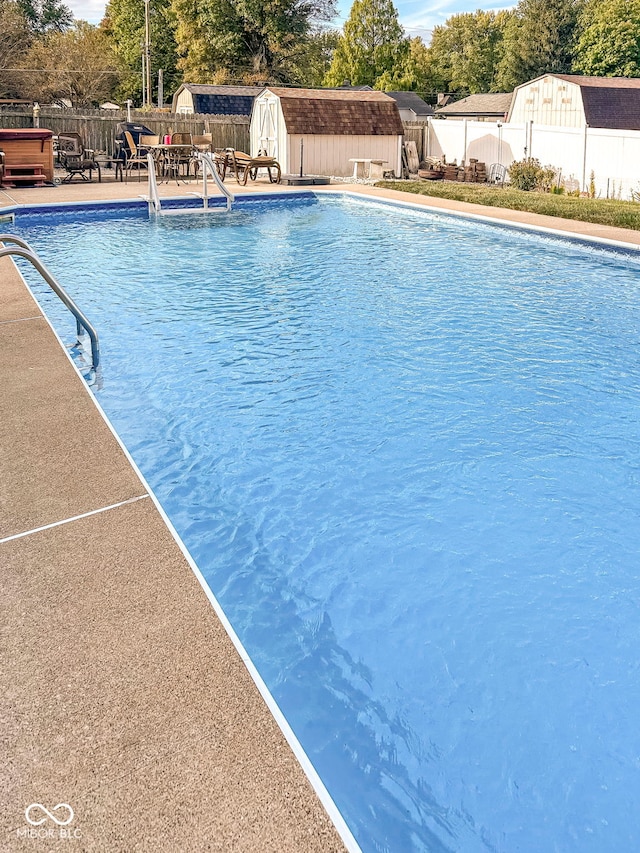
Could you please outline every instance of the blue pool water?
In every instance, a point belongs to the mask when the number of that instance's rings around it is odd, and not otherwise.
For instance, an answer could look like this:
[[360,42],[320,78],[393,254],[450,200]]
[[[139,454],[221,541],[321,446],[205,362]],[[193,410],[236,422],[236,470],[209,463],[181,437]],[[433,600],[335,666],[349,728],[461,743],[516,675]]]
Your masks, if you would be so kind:
[[[640,848],[640,618],[640,335],[638,258],[472,222],[349,199],[311,200],[255,205],[227,216],[173,217],[154,224],[135,211],[23,217],[17,225],[79,302],[102,336],[103,379],[97,397],[172,520],[365,852],[408,851],[628,851]],[[36,282],[35,290],[64,338],[73,339],[73,322]]]

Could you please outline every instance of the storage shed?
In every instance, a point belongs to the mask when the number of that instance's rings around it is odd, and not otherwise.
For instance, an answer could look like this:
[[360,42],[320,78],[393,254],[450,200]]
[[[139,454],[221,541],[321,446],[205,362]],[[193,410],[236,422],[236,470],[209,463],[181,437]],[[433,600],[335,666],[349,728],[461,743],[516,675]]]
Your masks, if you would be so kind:
[[172,112],[179,114],[194,114],[192,113],[219,115],[250,115],[255,97],[262,91],[264,87],[211,85],[184,83],[178,89],[174,95],[172,103]]
[[519,86],[515,90],[508,122],[525,123],[532,121],[536,124],[580,128],[588,127],[624,130],[640,130],[640,78],[615,78],[557,74],[546,74]]
[[303,172],[310,175],[347,176],[354,172],[354,164],[349,160],[356,158],[383,161],[385,170],[401,175],[401,161],[403,128],[396,101],[380,92],[368,91],[296,89],[270,87],[263,90],[254,103],[250,132],[252,155],[263,149],[279,160],[283,173],[298,174],[300,170],[301,142],[303,146]]

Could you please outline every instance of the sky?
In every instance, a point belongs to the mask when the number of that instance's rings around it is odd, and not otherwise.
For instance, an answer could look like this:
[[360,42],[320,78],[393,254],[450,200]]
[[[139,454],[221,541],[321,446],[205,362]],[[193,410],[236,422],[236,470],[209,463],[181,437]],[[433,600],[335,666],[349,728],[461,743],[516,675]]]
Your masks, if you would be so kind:
[[[428,45],[433,27],[444,22],[452,15],[465,12],[472,12],[478,9],[488,10],[506,8],[507,4],[496,6],[494,0],[394,0],[398,10],[400,22],[409,36],[420,36]],[[70,7],[76,18],[83,19],[95,24],[99,23],[104,14],[105,0],[63,0]],[[338,0],[339,16],[335,21],[335,27],[341,27],[347,18],[351,7],[351,0]],[[144,0],[140,0],[142,6]]]

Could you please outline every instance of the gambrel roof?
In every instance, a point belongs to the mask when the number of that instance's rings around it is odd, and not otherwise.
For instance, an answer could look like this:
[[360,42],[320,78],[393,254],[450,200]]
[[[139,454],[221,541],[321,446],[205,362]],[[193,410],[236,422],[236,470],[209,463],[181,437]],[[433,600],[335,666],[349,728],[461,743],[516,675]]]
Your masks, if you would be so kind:
[[403,135],[403,126],[396,102],[382,92],[320,89],[299,89],[275,87],[267,87],[265,91],[269,91],[279,98],[288,133],[303,135]]
[[250,115],[255,97],[262,91],[264,87],[214,85],[183,83],[174,95],[173,101],[175,105],[177,97],[181,91],[186,90],[192,94],[194,111],[197,113],[219,115]]
[[588,127],[628,130],[640,130],[640,78],[608,77],[595,77],[574,75],[552,74],[547,76],[552,76],[574,84],[580,87],[584,109],[586,123]]

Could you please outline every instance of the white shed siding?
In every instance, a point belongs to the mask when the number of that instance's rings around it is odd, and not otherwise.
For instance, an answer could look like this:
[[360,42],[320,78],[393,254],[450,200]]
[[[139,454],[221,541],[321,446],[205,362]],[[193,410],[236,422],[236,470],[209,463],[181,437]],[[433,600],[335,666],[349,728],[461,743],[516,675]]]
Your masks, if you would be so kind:
[[290,135],[288,139],[289,143],[288,172],[298,174],[300,170],[300,140],[304,142],[303,157],[303,169],[306,174],[345,177],[353,174],[354,164],[349,162],[350,158],[361,158],[378,159],[388,161],[383,168],[400,174],[398,159],[398,136],[296,135]]
[[516,88],[513,104],[508,122],[516,124],[532,121],[537,124],[580,128],[586,125],[584,109],[580,87],[574,83],[548,75]]
[[188,109],[192,114],[194,111],[193,97],[190,90],[184,89],[177,95],[175,113],[184,112]]

